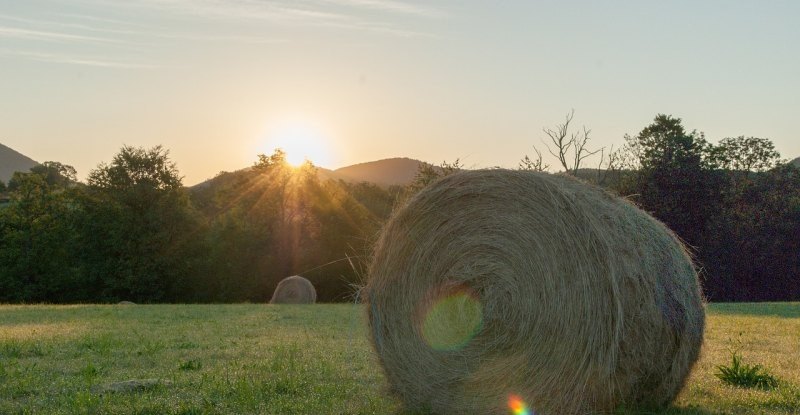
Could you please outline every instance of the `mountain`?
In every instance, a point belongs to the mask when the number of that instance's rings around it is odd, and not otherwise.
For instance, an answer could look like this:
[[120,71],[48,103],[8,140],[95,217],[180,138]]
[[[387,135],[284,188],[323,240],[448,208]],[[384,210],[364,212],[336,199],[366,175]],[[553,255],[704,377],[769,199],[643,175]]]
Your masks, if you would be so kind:
[[788,163],[798,168],[800,168],[800,157],[798,157]]
[[337,179],[341,179],[347,182],[371,182],[382,186],[403,185],[409,184],[414,178],[420,166],[424,162],[408,158],[392,158],[357,164],[333,170],[330,174],[331,178]]
[[12,177],[14,172],[19,171],[27,172],[31,168],[39,164],[39,163],[20,153],[0,143],[0,178],[5,184]]
[[[317,169],[320,179],[325,180],[330,179],[335,181],[342,180],[349,183],[356,183],[367,182],[386,187],[396,185],[405,186],[413,180],[419,168],[424,162],[407,158],[390,158],[376,161],[361,163],[332,170],[319,167]],[[234,172],[222,172],[217,176],[190,187],[198,192],[205,188],[218,187],[229,182],[240,180],[252,169],[248,167]]]

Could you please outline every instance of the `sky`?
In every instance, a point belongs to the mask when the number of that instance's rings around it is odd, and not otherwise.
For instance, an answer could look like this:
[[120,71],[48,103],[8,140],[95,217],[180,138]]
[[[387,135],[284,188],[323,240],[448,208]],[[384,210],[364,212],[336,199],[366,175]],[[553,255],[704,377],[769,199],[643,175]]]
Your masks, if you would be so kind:
[[590,128],[590,148],[621,146],[625,133],[635,135],[660,112],[682,118],[687,129],[702,131],[710,141],[741,135],[771,138],[784,158],[800,157],[800,138],[796,127],[800,106],[800,1],[565,1],[245,0],[0,0],[0,142],[38,161],[52,160],[75,166],[81,180],[101,162],[109,162],[123,145],[150,147],[163,144],[188,185],[254,164],[259,153],[271,153],[276,146],[284,148],[292,161],[307,157],[319,166],[333,168],[400,155],[436,163],[458,159],[468,167],[513,167],[537,145],[551,165],[557,163],[544,149],[542,128],[555,126],[574,108],[573,126]]

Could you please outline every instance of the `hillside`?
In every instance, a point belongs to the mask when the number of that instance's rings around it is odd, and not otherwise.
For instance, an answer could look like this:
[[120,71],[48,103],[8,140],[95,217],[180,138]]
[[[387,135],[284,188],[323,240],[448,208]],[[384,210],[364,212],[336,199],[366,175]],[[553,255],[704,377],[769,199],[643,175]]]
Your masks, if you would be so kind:
[[14,172],[19,171],[27,171],[39,163],[20,153],[0,143],[0,180],[6,183],[12,177]]
[[[380,186],[407,185],[413,180],[422,161],[406,158],[392,158],[362,163],[344,167],[334,170],[318,167],[317,171],[320,179],[324,181],[329,179],[335,181],[342,180],[349,183],[357,183],[366,182],[376,184]],[[252,170],[248,167],[234,172],[222,172],[217,176],[192,186],[191,189],[196,192],[201,192],[209,188],[215,188],[232,181],[242,180]]]
[[357,164],[337,169],[332,172],[332,178],[340,179],[350,182],[371,182],[382,186],[401,185],[409,184],[414,178],[420,166],[423,162],[408,158],[391,158],[381,160]]
[[798,168],[800,168],[800,157],[798,157],[791,161],[789,163]]

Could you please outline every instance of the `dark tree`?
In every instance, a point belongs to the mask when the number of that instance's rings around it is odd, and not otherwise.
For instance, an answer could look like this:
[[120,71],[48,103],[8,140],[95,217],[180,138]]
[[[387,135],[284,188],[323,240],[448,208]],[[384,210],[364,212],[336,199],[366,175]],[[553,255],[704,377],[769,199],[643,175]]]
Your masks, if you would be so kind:
[[[16,172],[10,181],[13,186],[9,192],[10,204],[0,208],[0,301],[24,301],[28,302],[45,301],[59,302],[88,300],[82,287],[80,264],[73,257],[78,245],[75,226],[76,210],[66,185],[69,181],[55,172],[49,172],[37,166],[27,173]],[[63,171],[75,172],[71,167],[48,161],[46,165],[63,167]]]
[[679,118],[658,114],[651,125],[644,128],[635,138],[639,154],[639,171],[637,182],[634,187],[637,195],[635,200],[655,216],[664,222],[682,238],[695,247],[700,241],[708,219],[719,206],[719,180],[712,173],[714,166],[710,161],[709,146],[702,133],[686,132]]
[[149,149],[124,146],[109,164],[102,164],[89,173],[88,186],[83,205],[86,215],[83,223],[85,252],[84,257],[89,271],[101,290],[100,297],[109,301],[124,299],[143,302],[171,300],[190,297],[196,242],[199,238],[199,225],[191,209],[175,164],[169,159],[167,151],[160,146]]
[[719,168],[735,171],[748,172],[762,172],[776,167],[780,161],[780,155],[771,140],[764,138],[739,136],[732,138],[724,138],[712,149],[712,156]]

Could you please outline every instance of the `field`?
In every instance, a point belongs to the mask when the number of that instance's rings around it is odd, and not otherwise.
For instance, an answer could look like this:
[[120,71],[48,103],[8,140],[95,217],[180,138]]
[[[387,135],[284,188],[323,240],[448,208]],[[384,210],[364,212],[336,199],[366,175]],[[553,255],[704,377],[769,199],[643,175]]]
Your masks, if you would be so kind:
[[[366,338],[363,310],[355,305],[278,306],[249,304],[241,305],[148,305],[0,306],[0,414],[108,414],[195,414],[218,413],[312,414],[343,413],[380,414],[399,412],[399,404],[386,393],[385,381]],[[701,360],[670,414],[800,414],[800,303],[774,304],[713,304],[708,307],[708,326]],[[739,347],[745,363],[762,364],[782,380],[781,386],[771,391],[739,389],[722,384],[714,375],[717,365],[730,363],[730,348]],[[135,379],[142,382],[126,385],[133,390],[115,390],[126,386],[113,383]]]

